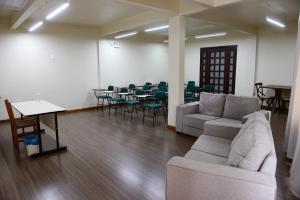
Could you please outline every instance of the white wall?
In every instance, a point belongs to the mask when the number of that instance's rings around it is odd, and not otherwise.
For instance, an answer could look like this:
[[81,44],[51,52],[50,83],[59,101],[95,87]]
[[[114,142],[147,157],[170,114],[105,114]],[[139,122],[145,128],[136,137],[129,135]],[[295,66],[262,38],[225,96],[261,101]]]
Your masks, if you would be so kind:
[[[37,93],[41,93],[41,98],[68,109],[74,109],[92,106],[96,103],[90,89],[98,86],[97,41],[97,36],[96,31],[84,31],[73,28],[65,28],[61,27],[46,31],[42,29],[36,33],[20,32],[14,32],[2,27],[0,31],[0,96],[13,101],[34,100]],[[0,110],[0,119],[7,119],[6,110],[3,101],[1,101]]]
[[160,81],[167,81],[168,59],[168,49],[166,44],[143,41],[133,40],[135,39],[127,39],[119,40],[120,48],[114,48],[111,44],[114,40],[106,40],[102,39],[104,40],[100,40],[100,49],[99,53],[100,63],[100,82],[101,88],[105,88],[109,85],[113,85],[117,87],[128,87],[128,84],[133,83],[137,85],[142,85],[149,81],[153,83],[157,83]]
[[238,45],[237,55],[236,78],[236,84],[235,93],[238,95],[252,95],[253,93],[255,74],[256,45],[256,36],[252,35],[246,35],[244,36],[230,36],[211,39],[194,40],[190,42],[187,42],[186,49],[186,61],[185,76],[186,82],[190,80],[195,81],[197,85],[199,84],[200,62],[200,48],[207,47],[221,46],[232,45]]
[[297,24],[290,24],[287,29],[282,30],[278,29],[264,28],[259,29],[258,39],[257,74],[257,82],[262,82],[265,84],[291,85],[292,85],[293,81],[294,68],[296,48]]

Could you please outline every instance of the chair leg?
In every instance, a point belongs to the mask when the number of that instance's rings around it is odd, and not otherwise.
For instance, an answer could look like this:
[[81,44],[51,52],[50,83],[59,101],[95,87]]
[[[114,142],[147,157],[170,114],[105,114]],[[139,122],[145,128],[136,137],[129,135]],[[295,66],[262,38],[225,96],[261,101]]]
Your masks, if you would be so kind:
[[143,106],[143,123],[144,125],[145,113],[145,108]]
[[103,113],[104,109],[104,103],[105,99],[103,97],[102,102],[102,106],[101,104],[102,110]]
[[165,106],[162,106],[163,114],[164,114],[165,122],[166,124],[166,113],[164,107]]
[[110,116],[111,105],[111,101],[109,104],[109,114]]
[[155,123],[156,112],[155,111],[156,109],[154,107],[153,112],[153,127]]
[[12,131],[12,136],[14,149],[18,152],[19,152],[19,145],[17,133],[16,131]]
[[132,105],[131,115],[131,119],[132,121],[132,117],[134,110],[135,105]]

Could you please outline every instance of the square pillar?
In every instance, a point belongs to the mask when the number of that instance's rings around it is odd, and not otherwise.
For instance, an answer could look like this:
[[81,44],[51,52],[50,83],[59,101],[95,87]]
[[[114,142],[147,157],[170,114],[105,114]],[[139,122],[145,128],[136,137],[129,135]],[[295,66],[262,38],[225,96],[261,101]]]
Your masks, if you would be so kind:
[[185,62],[185,18],[182,16],[177,16],[169,19],[169,37],[168,42],[169,40],[168,73],[168,83],[169,87],[168,98],[168,125],[175,126],[176,122],[176,107],[180,104],[184,104],[184,76],[185,78],[184,72],[185,66],[184,68]]

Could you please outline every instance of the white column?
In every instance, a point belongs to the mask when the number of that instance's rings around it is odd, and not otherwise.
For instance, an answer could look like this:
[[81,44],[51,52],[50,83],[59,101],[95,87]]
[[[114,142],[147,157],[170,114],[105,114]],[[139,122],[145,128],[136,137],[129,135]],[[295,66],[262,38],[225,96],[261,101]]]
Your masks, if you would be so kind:
[[300,21],[298,21],[298,27],[297,46],[295,63],[294,72],[294,82],[292,87],[292,91],[288,117],[285,134],[285,141],[284,147],[287,154],[287,157],[293,159],[295,152],[298,139],[298,134],[300,119],[300,103],[299,105],[300,99]]
[[299,16],[298,24],[297,47],[296,57],[295,70],[295,75],[294,82],[289,111],[289,115],[287,125],[286,134],[286,138],[285,142],[287,154],[288,157],[293,158],[293,161],[290,172],[291,176],[290,180],[292,192],[300,199],[300,175],[299,171],[300,167],[300,138],[299,134],[300,134],[299,128],[300,118],[300,104],[299,106],[300,98],[300,18]]
[[177,16],[169,19],[169,41],[168,76],[169,91],[168,106],[168,125],[175,126],[176,122],[176,107],[180,104],[184,103],[184,75],[185,53],[185,18],[182,16]]
[[[291,173],[290,183],[291,185],[291,190],[296,197],[300,198],[300,175],[299,171],[300,167],[300,140],[298,136],[297,140],[298,138],[297,146],[293,161],[290,173]],[[298,133],[299,135],[299,132]]]

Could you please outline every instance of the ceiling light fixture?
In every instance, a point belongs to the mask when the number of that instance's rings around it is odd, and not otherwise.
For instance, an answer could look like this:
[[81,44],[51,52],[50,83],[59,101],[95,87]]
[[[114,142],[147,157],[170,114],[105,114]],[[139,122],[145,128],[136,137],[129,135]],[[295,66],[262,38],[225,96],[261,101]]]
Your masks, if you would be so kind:
[[118,39],[119,39],[132,36],[137,35],[138,32],[128,32],[130,33],[126,33],[124,34],[118,35],[113,38]]
[[32,32],[38,28],[43,25],[43,21],[40,21],[38,22],[32,26],[27,30],[30,32]]
[[145,32],[149,32],[161,30],[170,28],[169,27],[169,25],[163,25],[165,26],[160,26],[151,28],[145,29]]
[[69,6],[69,3],[68,2],[61,5],[61,6],[56,9],[48,15],[46,17],[47,20],[49,20],[56,16],[57,15],[64,10]]
[[278,21],[278,20],[268,16],[266,17],[266,21],[272,24],[282,28],[285,28],[285,24],[280,21]]
[[213,37],[217,37],[227,35],[227,33],[225,32],[221,32],[219,33],[215,33],[211,34],[201,35],[195,36],[195,39],[199,39]]

